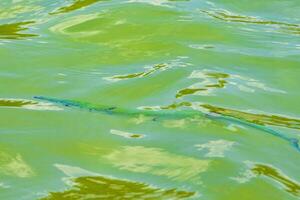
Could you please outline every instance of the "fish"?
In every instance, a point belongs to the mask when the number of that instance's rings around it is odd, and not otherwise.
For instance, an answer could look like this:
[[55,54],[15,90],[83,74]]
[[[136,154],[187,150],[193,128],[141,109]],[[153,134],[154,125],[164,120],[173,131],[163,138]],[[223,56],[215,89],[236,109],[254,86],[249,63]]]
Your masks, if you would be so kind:
[[295,138],[286,136],[285,134],[264,125],[252,123],[245,120],[239,118],[235,118],[232,116],[228,116],[219,114],[217,115],[213,113],[206,113],[199,110],[181,110],[180,112],[172,111],[162,111],[158,112],[153,110],[127,109],[112,106],[100,105],[96,105],[86,102],[82,102],[73,100],[63,99],[41,96],[34,96],[33,98],[38,100],[50,102],[54,104],[70,108],[75,108],[83,110],[90,112],[96,112],[104,114],[124,116],[129,116],[133,117],[143,115],[147,117],[151,117],[152,121],[156,122],[161,119],[188,118],[199,116],[207,118],[210,120],[215,121],[226,123],[234,123],[239,125],[248,127],[256,129],[264,132],[286,141],[296,150],[300,153],[299,139]]

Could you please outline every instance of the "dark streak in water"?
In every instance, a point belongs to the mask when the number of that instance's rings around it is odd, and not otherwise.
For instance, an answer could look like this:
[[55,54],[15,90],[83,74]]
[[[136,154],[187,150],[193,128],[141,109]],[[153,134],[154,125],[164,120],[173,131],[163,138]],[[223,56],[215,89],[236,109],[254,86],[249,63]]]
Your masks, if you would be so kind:
[[29,101],[17,100],[4,99],[0,99],[0,107],[21,107],[27,105],[37,104],[37,103]]
[[183,89],[177,92],[179,93],[176,94],[176,98],[177,98],[184,96],[194,94],[200,91],[205,91],[208,89],[202,88],[186,88],[184,89]]
[[120,75],[116,75],[111,78],[113,79],[125,79],[138,78],[145,77],[161,69],[163,69],[167,67],[167,65],[165,64],[158,64],[156,65],[152,68],[147,71],[143,72],[133,73],[134,74]]
[[188,107],[192,106],[192,103],[188,102],[181,102],[179,103],[174,103],[167,106],[162,106],[159,108],[164,109],[168,109],[166,110],[171,109],[176,109],[183,106]]
[[287,128],[300,129],[300,120],[298,119],[294,119],[281,116],[272,115],[260,114],[254,114],[235,110],[224,108],[222,108],[206,104],[202,105],[200,105],[204,108],[208,109],[210,112],[240,119],[253,123],[261,125],[272,125],[279,126]]
[[224,88],[228,82],[225,79],[230,77],[230,75],[228,74],[216,72],[206,72],[205,74],[207,78],[210,78],[215,80],[215,83],[211,84],[207,84],[201,87],[191,88],[185,88],[178,91],[175,97],[178,98],[188,95],[192,95],[198,92],[208,91],[209,90],[214,88],[218,89],[219,88]]
[[262,175],[270,178],[280,183],[285,186],[285,190],[293,195],[298,196],[300,196],[300,185],[297,183],[291,180],[287,177],[284,175],[283,175],[275,169],[269,166],[261,164],[257,164],[251,169],[251,171],[258,175]]
[[52,14],[57,14],[66,13],[80,9],[91,5],[98,2],[103,1],[105,0],[75,0],[74,3],[68,6],[62,7],[57,10],[57,11],[50,13],[48,14],[54,15]]
[[26,22],[20,22],[8,24],[4,24],[0,25],[0,39],[13,39],[17,40],[18,39],[22,39],[36,36],[38,36],[34,34],[20,33],[18,32],[22,31],[27,30],[29,29],[25,26],[34,23],[34,21],[28,21]]
[[200,11],[210,16],[211,17],[224,21],[229,22],[247,23],[251,24],[268,25],[274,25],[280,27],[284,33],[285,32],[295,34],[300,34],[300,25],[296,24],[289,23],[283,22],[274,21],[270,20],[259,19],[254,17],[249,16],[235,15],[227,12],[221,11],[207,11],[204,10]]
[[152,187],[143,183],[135,182],[124,180],[108,178],[103,176],[87,176],[73,179],[74,184],[71,189],[60,192],[50,192],[48,196],[41,200],[64,200],[95,199],[122,199],[126,200],[143,199],[184,199],[195,195],[195,192],[184,191],[180,191],[176,189],[170,189],[166,190],[159,188]]
[[259,19],[254,17],[238,15],[230,14],[225,12],[219,11],[204,11],[204,10],[201,12],[205,13],[210,16],[221,20],[232,22],[240,22],[257,24],[272,25],[282,25],[292,27],[299,27],[299,25],[295,24],[274,21],[268,20]]

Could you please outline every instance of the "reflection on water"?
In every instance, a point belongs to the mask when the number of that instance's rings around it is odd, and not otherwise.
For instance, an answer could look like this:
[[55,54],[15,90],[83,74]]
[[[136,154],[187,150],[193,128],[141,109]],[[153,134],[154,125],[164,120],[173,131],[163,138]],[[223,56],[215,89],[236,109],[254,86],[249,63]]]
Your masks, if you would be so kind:
[[0,183],[0,189],[6,189],[10,187],[5,184],[1,182]]
[[0,19],[5,19],[14,18],[22,14],[27,14],[31,12],[35,12],[44,9],[40,6],[34,5],[27,5],[19,3],[16,4],[8,7],[5,6],[1,7],[0,8]]
[[24,100],[10,99],[0,99],[0,106],[5,107],[22,107],[28,105],[34,105],[38,103],[39,102],[29,101]]
[[135,139],[139,138],[143,138],[144,136],[143,134],[139,134],[126,132],[118,130],[112,130],[114,129],[110,130],[110,133],[116,135],[127,138],[137,138]]
[[261,176],[265,176],[275,181],[280,183],[285,186],[285,190],[290,193],[296,196],[300,196],[300,184],[290,179],[286,176],[280,172],[276,169],[270,166],[262,164],[257,164],[251,169],[254,174]]
[[0,174],[4,175],[20,177],[21,178],[26,178],[30,177],[34,175],[34,172],[30,166],[24,161],[23,157],[19,154],[14,155],[7,153],[3,151],[0,151]]
[[224,73],[217,72],[199,71],[194,71],[190,76],[189,78],[194,78],[203,79],[203,81],[199,83],[193,85],[188,88],[183,89],[178,91],[177,95],[176,93],[176,98],[182,97],[186,95],[191,95],[199,92],[203,92],[203,94],[208,94],[210,93],[212,89],[219,88],[224,88],[227,83],[227,81],[225,79],[229,77],[229,75]]
[[[263,164],[250,162],[251,161],[248,161],[244,162],[248,165],[249,169],[242,173],[242,177],[231,178],[242,184],[244,184],[250,181],[255,178],[263,178],[261,177],[267,178],[273,181],[278,183],[282,186],[283,186],[285,191],[286,191],[292,195],[296,196],[300,196],[300,184],[286,175],[280,170],[270,165]],[[279,186],[277,185],[273,185],[277,187]],[[269,182],[267,183],[271,183],[273,182]]]
[[192,79],[201,80],[186,88],[182,89],[177,92],[176,98],[180,98],[187,95],[203,95],[207,96],[209,95],[213,95],[216,93],[212,93],[217,89],[224,89],[229,86],[233,88],[234,87],[243,92],[253,93],[257,90],[262,90],[270,92],[281,93],[286,93],[281,90],[268,87],[263,83],[255,79],[243,76],[236,74],[229,74],[222,72],[206,70],[194,70],[188,78]]
[[171,109],[176,109],[182,107],[188,107],[192,106],[192,103],[188,102],[182,102],[178,103],[174,103],[166,106],[160,106],[160,109],[168,109],[166,110]]
[[268,20],[259,19],[254,17],[248,16],[236,15],[227,11],[203,11],[205,10],[201,11],[207,14],[212,17],[222,20],[233,22],[238,22],[253,23],[257,24],[276,25],[282,25],[296,27],[299,25],[289,23],[279,22]]
[[207,170],[209,166],[210,161],[206,160],[201,160],[191,157],[187,157],[167,152],[162,149],[158,148],[151,148],[140,146],[125,146],[120,149],[115,150],[111,153],[103,157],[106,159],[116,167],[123,170],[127,170],[132,172],[143,173],[147,173],[159,176],[164,176],[174,180],[182,181],[187,180],[199,180],[199,175]]
[[35,22],[33,21],[28,21],[26,22],[20,22],[8,24],[4,24],[0,25],[0,39],[21,39],[33,37],[38,35],[35,34],[25,33],[19,33],[22,31],[28,30],[27,25],[33,24]]
[[204,10],[200,11],[214,18],[225,21],[230,22],[239,22],[252,24],[269,25],[274,25],[282,29],[283,31],[292,33],[296,34],[299,33],[300,29],[300,25],[296,24],[275,21],[269,20],[260,19],[255,17],[239,15],[232,13],[228,11],[223,10],[207,11]]
[[57,106],[51,103],[46,103],[29,100],[23,99],[14,99],[4,98],[0,98],[0,107],[17,108],[21,108],[35,110],[62,110],[62,108],[60,108]]
[[48,196],[40,199],[45,200],[68,200],[97,199],[122,199],[126,200],[147,199],[185,199],[196,194],[193,192],[183,191],[175,189],[163,189],[150,186],[144,183],[134,182],[126,180],[117,179],[100,176],[87,176],[83,177],[80,177],[73,179],[73,184],[72,188],[61,192],[50,192]]
[[156,65],[152,68],[151,68],[144,72],[140,72],[131,74],[123,75],[116,75],[112,77],[108,77],[105,79],[118,80],[127,79],[136,78],[140,78],[145,77],[159,70],[163,70],[166,69],[167,65],[168,64],[158,64]]
[[166,120],[163,122],[163,126],[169,128],[182,128],[186,127],[188,120],[184,119],[180,119],[178,120]]
[[207,149],[208,151],[205,157],[224,157],[224,155],[225,151],[229,150],[235,143],[235,142],[224,140],[217,140],[213,141],[209,141],[208,143],[202,144],[198,144],[194,146],[199,150],[202,150]]
[[281,116],[274,115],[260,114],[256,114],[230,109],[213,106],[213,105],[204,104],[200,106],[206,109],[210,112],[223,115],[226,116],[234,117],[235,118],[244,120],[255,124],[266,125],[272,125],[296,129],[300,129],[300,120]]
[[[117,8],[111,8],[103,10],[99,13],[91,13],[87,15],[79,15],[72,18],[68,18],[63,22],[57,24],[50,29],[55,33],[65,35],[71,40],[75,40],[80,42],[96,44],[103,46],[103,51],[100,56],[108,62],[121,62],[144,61],[162,57],[181,56],[188,48],[184,43],[188,41],[192,42],[197,41],[211,40],[222,41],[227,35],[227,33],[219,34],[218,30],[208,24],[193,22],[182,22],[178,20],[187,13],[165,7],[133,3],[129,3]],[[110,59],[113,54],[114,59]],[[140,76],[138,73],[134,76]]]
[[74,2],[73,4],[63,7],[62,7],[58,9],[54,12],[50,13],[51,14],[55,14],[66,13],[80,9],[91,5],[98,2],[104,1],[106,0],[73,0]]

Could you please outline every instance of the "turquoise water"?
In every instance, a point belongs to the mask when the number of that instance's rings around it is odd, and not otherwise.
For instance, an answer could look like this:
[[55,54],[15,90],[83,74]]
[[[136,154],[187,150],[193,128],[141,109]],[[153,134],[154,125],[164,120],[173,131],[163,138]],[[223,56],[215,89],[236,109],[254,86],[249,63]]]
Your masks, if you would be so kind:
[[0,199],[12,200],[53,199],[228,199],[300,199],[300,150],[299,146],[300,112],[299,100],[300,70],[300,2],[293,0],[243,1],[221,0],[202,1],[190,0],[132,0],[128,1],[74,0],[1,0],[0,8]]

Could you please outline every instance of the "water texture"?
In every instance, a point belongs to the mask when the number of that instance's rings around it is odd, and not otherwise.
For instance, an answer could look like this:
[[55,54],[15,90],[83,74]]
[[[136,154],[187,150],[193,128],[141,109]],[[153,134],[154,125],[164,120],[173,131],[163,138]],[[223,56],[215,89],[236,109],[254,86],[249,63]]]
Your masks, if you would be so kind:
[[233,200],[300,199],[300,108],[299,104],[300,66],[300,2],[295,0],[241,1],[225,0],[200,1],[196,0],[26,0],[1,0],[0,5],[0,199],[10,200],[115,199],[191,199]]

